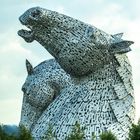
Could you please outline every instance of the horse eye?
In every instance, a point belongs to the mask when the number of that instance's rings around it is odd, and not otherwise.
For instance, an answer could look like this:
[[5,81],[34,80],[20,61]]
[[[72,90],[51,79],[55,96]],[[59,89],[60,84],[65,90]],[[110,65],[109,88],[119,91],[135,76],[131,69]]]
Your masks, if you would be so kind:
[[42,10],[36,9],[35,10],[31,12],[30,17],[30,18],[34,20],[38,20],[40,17],[42,12],[40,11]]
[[33,18],[34,17],[39,16],[41,13],[41,11],[37,9],[32,13]]

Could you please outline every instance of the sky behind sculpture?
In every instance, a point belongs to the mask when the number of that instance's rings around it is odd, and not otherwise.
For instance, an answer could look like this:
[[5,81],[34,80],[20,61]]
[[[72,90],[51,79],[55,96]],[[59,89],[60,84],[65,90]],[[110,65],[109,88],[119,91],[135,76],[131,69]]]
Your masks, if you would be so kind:
[[73,17],[88,23],[92,24],[108,33],[113,34],[121,32],[125,32],[124,33],[123,39],[131,40],[135,42],[131,47],[133,51],[128,54],[130,60],[133,68],[134,86],[135,90],[136,102],[136,110],[137,120],[140,116],[140,108],[139,110],[140,102],[139,103],[140,95],[140,86],[140,72],[139,74],[140,66],[140,54],[140,48],[139,46],[140,42],[139,38],[140,28],[139,29],[140,21],[139,9],[140,1],[138,0],[133,1],[129,0],[120,1],[122,0],[113,1],[109,0],[73,0],[69,1],[63,0],[32,0],[28,1],[10,0],[6,0],[4,1],[0,2],[0,11],[1,15],[0,22],[0,68],[0,123],[9,124],[18,124],[19,120],[22,101],[22,95],[21,87],[26,77],[25,60],[26,58],[30,60],[34,66],[38,64],[42,61],[46,59],[52,58],[52,56],[42,47],[36,42],[28,44],[17,35],[18,30],[23,27],[18,20],[18,17],[26,10],[31,7],[40,6],[48,9],[57,11]]

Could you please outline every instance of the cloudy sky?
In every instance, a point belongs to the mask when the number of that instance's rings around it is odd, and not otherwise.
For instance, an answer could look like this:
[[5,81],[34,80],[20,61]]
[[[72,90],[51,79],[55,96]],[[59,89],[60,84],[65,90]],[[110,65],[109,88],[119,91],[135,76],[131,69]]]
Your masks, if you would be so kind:
[[17,0],[5,0],[0,2],[0,63],[0,123],[9,124],[18,124],[20,118],[20,114],[22,101],[22,96],[21,87],[24,82],[27,75],[25,67],[25,60],[26,58],[35,66],[44,60],[52,58],[52,56],[43,49],[39,43],[35,42],[28,44],[21,38],[17,35],[17,31],[23,27],[18,20],[18,17],[26,10],[31,7],[36,6],[40,6],[48,9],[57,11],[68,15],[83,21],[91,24],[111,34],[119,33],[120,32],[124,32],[123,38],[128,40],[132,40],[136,43],[131,46],[133,51],[128,54],[133,68],[134,83],[136,102],[136,121],[140,116],[140,91],[140,56],[140,41],[139,37],[140,31],[140,11],[139,9],[140,1],[138,0],[83,0],[28,0],[21,1]]

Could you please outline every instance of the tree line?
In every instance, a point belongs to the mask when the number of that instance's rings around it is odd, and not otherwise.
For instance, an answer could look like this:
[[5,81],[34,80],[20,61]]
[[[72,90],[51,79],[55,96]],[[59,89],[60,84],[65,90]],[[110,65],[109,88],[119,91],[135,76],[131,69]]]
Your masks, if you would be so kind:
[[[0,140],[33,140],[33,137],[32,137],[30,132],[23,126],[19,126],[19,130],[18,135],[12,134],[8,134],[4,131],[3,126],[4,125],[0,125]],[[77,122],[76,122],[74,127],[73,127],[72,131],[70,135],[66,137],[66,140],[85,140],[84,136],[85,134],[84,132],[85,128],[80,126],[81,125]],[[132,124],[132,126],[129,131],[129,136],[127,140],[140,140],[140,119],[137,124]],[[48,130],[44,136],[43,135],[42,140],[57,140],[56,134],[53,131],[53,127],[50,125]],[[104,132],[100,135],[100,139],[103,140],[118,140],[114,134],[109,131],[110,132]],[[96,137],[94,133],[92,133],[92,137],[91,140],[95,140]]]

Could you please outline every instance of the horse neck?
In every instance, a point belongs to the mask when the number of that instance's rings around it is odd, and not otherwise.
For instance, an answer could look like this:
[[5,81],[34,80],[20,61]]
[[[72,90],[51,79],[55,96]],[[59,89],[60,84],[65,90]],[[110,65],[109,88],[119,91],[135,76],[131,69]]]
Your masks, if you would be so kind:
[[109,63],[110,64],[105,65],[101,68],[97,70],[96,71],[89,74],[90,75],[81,76],[83,77],[74,78],[73,77],[74,81],[75,84],[86,83],[90,81],[99,81],[97,82],[104,81],[109,81],[114,79],[116,75],[117,71],[116,70],[116,65],[118,65],[117,61],[115,60]]

